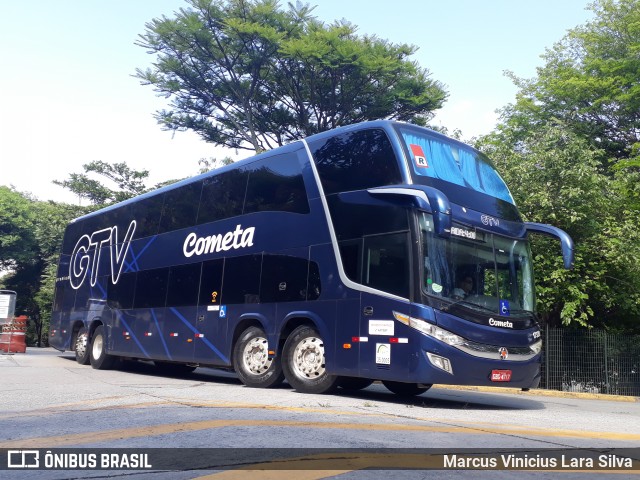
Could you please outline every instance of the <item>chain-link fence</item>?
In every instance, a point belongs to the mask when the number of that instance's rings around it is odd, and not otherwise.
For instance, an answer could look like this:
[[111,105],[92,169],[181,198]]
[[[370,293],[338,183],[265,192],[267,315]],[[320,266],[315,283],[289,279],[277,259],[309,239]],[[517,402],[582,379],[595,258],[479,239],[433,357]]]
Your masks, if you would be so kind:
[[640,336],[632,336],[620,334],[610,334],[603,330],[592,330],[586,331],[547,327],[544,331],[544,343],[541,388],[565,391],[640,396]]

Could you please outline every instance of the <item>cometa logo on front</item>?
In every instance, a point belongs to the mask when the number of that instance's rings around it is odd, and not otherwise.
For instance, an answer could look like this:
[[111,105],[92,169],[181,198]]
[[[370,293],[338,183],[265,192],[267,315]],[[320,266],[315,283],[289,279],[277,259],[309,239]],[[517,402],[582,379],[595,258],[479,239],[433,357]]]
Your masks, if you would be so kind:
[[224,234],[220,234],[203,237],[198,237],[196,233],[192,232],[185,239],[183,246],[183,252],[185,257],[198,256],[211,253],[231,250],[249,247],[253,246],[253,239],[255,231],[255,227],[250,227],[243,229],[241,225],[237,225],[235,231],[230,231]]
[[496,320],[490,317],[489,321],[489,325],[494,326],[508,328],[513,328],[513,323],[509,321],[504,321]]

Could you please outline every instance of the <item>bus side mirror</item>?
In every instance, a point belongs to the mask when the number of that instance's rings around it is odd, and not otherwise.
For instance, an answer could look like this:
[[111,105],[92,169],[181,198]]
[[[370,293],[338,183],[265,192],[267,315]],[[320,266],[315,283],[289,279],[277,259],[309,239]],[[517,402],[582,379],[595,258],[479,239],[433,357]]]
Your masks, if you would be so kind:
[[563,261],[565,269],[572,269],[574,265],[574,243],[570,236],[563,230],[550,225],[530,222],[525,222],[525,228],[528,233],[537,233],[553,237],[559,239],[561,243]]
[[417,185],[394,185],[392,186],[379,187],[366,190],[373,196],[392,195],[406,196],[412,198],[415,206],[420,209],[429,212],[433,214],[435,232],[442,237],[449,237],[451,229],[451,208],[450,203],[446,195],[439,190],[429,186]]

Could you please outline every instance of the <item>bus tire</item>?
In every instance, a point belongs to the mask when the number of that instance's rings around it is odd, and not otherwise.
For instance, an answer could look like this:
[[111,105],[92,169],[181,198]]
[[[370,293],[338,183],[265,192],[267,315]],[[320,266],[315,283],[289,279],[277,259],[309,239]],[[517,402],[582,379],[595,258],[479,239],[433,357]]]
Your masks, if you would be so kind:
[[75,339],[74,349],[75,353],[75,359],[78,364],[83,365],[87,365],[90,363],[89,352],[90,348],[89,333],[86,327],[82,327],[77,333]]
[[95,330],[91,340],[90,359],[91,366],[96,369],[104,370],[113,368],[117,362],[117,357],[110,355],[106,353],[106,338],[104,332],[104,328],[101,324]]
[[241,335],[234,347],[233,356],[234,368],[236,373],[244,385],[254,388],[267,388],[276,386],[282,383],[284,379],[284,375],[279,357],[269,357],[268,341],[264,332],[260,328],[254,327],[248,327]]
[[419,395],[427,391],[432,385],[428,385],[420,386],[415,383],[409,383],[390,381],[382,381],[385,387],[392,392],[400,396],[404,396],[406,397]]
[[350,377],[345,376],[339,377],[338,386],[343,389],[355,391],[364,389],[370,386],[374,381],[374,380],[366,378]]
[[296,328],[289,336],[284,344],[282,365],[285,376],[289,384],[298,392],[319,394],[331,392],[337,388],[339,377],[329,374],[325,367],[325,353],[324,342],[316,330],[312,327],[303,325]]

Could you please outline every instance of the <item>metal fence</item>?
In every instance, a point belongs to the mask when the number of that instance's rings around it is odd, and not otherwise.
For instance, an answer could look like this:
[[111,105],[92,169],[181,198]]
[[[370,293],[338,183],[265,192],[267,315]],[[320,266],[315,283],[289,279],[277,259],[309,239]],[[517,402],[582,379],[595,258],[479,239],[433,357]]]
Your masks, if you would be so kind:
[[603,330],[577,330],[547,327],[544,331],[544,343],[541,388],[575,392],[598,393],[621,395],[640,396],[640,337],[620,334],[610,334]]

